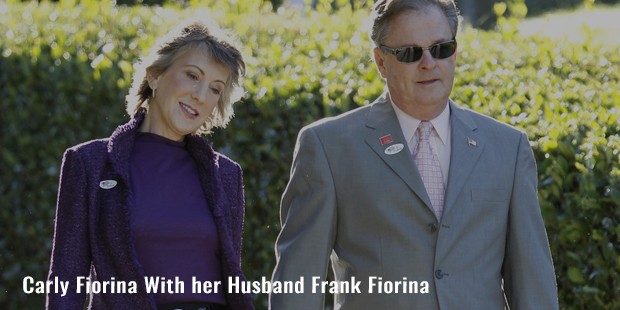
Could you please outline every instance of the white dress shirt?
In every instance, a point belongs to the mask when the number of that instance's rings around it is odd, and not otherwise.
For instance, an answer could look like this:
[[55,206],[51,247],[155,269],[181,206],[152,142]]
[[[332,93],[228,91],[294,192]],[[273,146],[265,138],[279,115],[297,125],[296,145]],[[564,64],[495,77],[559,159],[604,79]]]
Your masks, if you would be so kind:
[[[449,104],[447,104],[444,110],[435,118],[429,121],[433,124],[434,129],[431,134],[430,141],[432,150],[438,157],[443,177],[444,187],[447,187],[450,159],[451,146],[450,141],[450,113]],[[417,142],[415,133],[421,120],[417,119],[406,113],[399,108],[392,102],[391,102],[399,122],[401,129],[406,140],[411,154],[412,154]]]

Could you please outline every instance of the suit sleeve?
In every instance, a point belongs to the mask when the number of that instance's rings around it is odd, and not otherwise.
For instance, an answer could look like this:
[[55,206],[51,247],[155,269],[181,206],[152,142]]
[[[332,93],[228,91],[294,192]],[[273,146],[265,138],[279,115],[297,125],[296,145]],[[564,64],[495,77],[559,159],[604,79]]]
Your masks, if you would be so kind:
[[275,310],[297,309],[308,310],[324,309],[324,295],[318,292],[312,293],[312,277],[318,277],[325,281],[327,272],[329,257],[333,247],[337,217],[336,206],[336,194],[331,172],[327,157],[320,140],[316,133],[310,128],[300,132],[295,151],[289,182],[281,200],[280,218],[282,227],[275,246],[276,264],[273,275],[273,281],[299,281],[303,276],[304,288],[304,293],[300,294],[290,293],[270,294],[270,309]]
[[76,151],[70,149],[65,152],[63,159],[57,201],[54,237],[48,279],[52,281],[57,277],[61,281],[70,281],[66,296],[49,292],[46,299],[46,309],[83,309],[86,296],[82,287],[81,294],[76,294],[76,277],[89,275],[91,261],[88,237],[88,228],[86,178],[84,167]]
[[504,288],[509,306],[513,310],[536,309],[558,309],[557,287],[553,263],[551,256],[546,232],[537,197],[537,170],[532,150],[525,134],[522,133],[515,170],[515,177],[510,208],[506,251],[503,269]]

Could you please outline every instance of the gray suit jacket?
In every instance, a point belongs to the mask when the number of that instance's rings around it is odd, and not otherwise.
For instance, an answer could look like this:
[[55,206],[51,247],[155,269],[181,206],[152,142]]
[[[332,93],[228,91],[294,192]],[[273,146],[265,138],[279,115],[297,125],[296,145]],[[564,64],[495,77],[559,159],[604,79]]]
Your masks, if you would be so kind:
[[[511,309],[558,309],[557,290],[552,260],[537,197],[537,172],[532,150],[524,133],[490,118],[462,108],[450,101],[451,143],[451,160],[442,221],[438,223],[433,213],[430,201],[386,93],[372,104],[333,118],[325,119],[305,127],[299,134],[289,183],[282,198],[281,207],[282,228],[276,244],[277,263],[273,276],[273,281],[295,281],[304,276],[304,294],[279,293],[270,295],[270,309],[323,309],[324,297],[320,289],[313,293],[312,276],[325,280],[330,256],[336,280],[347,281],[354,277],[359,283],[359,292],[340,292],[335,295],[335,309],[503,309],[507,303]],[[405,282],[409,290],[393,293],[377,293],[377,285],[370,294],[370,277],[381,277],[382,282],[394,285]],[[399,143],[404,145],[403,151],[390,155],[385,152],[386,147]],[[389,134],[394,138],[390,144],[382,145],[380,138]],[[428,293],[422,293],[423,281],[428,282]],[[410,282],[419,284],[417,294]]]

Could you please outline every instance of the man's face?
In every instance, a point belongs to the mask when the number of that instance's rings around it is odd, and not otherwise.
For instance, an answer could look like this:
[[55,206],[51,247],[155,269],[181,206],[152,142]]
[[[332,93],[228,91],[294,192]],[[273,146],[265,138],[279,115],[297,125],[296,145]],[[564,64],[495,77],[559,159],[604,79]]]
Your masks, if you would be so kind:
[[[432,57],[430,51],[424,50],[422,57],[417,61],[410,63],[399,62],[395,55],[375,48],[374,53],[375,61],[382,77],[386,80],[392,101],[401,109],[407,113],[419,119],[425,120],[434,118],[445,108],[453,85],[456,54],[444,59],[436,59]],[[437,7],[431,7],[422,11],[408,11],[397,16],[390,24],[386,38],[382,45],[394,48],[410,46],[428,47],[438,43],[452,40],[453,36],[447,19]]]

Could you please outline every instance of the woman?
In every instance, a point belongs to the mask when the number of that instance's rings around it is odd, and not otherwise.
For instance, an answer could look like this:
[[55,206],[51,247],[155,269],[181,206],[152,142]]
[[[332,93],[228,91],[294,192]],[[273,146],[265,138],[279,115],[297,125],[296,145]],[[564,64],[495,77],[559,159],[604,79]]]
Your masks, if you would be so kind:
[[129,122],[117,128],[109,138],[87,142],[69,149],[64,154],[58,195],[54,242],[48,280],[68,281],[69,285],[66,295],[49,293],[47,300],[48,309],[82,309],[88,294],[91,309],[253,309],[250,296],[227,290],[228,279],[246,280],[240,268],[241,241],[244,206],[241,169],[238,164],[213,150],[209,143],[198,135],[210,132],[212,127],[224,127],[232,116],[232,104],[242,96],[241,80],[246,68],[241,54],[227,35],[215,27],[199,22],[192,22],[174,30],[158,41],[149,56],[142,59],[134,76],[133,85],[127,100],[127,112],[133,116]]

